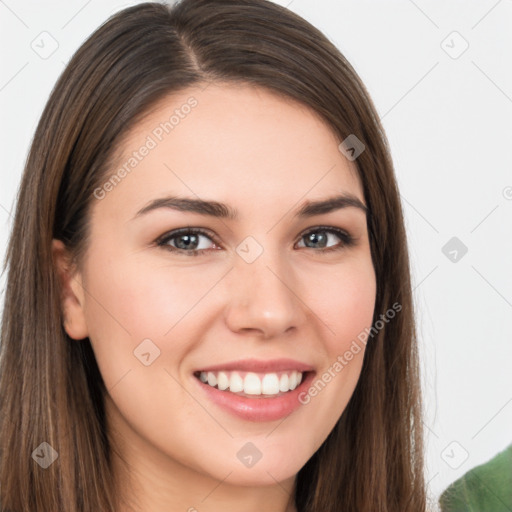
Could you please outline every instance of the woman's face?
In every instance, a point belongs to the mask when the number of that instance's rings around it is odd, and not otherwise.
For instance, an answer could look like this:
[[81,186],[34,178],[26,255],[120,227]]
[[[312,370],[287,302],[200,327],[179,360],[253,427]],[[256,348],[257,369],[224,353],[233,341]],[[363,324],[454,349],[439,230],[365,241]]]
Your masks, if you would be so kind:
[[[376,288],[364,208],[339,202],[313,207],[314,203],[348,195],[365,204],[354,161],[348,161],[338,149],[339,141],[325,124],[307,108],[252,86],[212,84],[204,89],[189,89],[164,100],[124,140],[119,158],[92,199],[89,243],[83,264],[71,283],[77,300],[66,302],[66,327],[71,338],[89,337],[107,389],[106,406],[110,427],[122,445],[125,458],[159,475],[178,470],[196,475],[197,482],[215,479],[239,485],[267,485],[291,480],[320,446],[341,416],[358,381],[365,349],[353,350],[351,360],[344,356],[362,331],[372,325]],[[287,391],[297,378],[303,379],[295,389]]]

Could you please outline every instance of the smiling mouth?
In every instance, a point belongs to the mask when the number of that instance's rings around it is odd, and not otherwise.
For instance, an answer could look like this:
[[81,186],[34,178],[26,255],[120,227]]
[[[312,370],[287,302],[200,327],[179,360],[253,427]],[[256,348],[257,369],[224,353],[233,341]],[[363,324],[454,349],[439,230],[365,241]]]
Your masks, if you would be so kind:
[[237,371],[205,371],[195,372],[193,375],[203,383],[213,388],[237,395],[252,398],[272,398],[284,395],[291,391],[295,390],[309,372],[304,372],[296,370],[264,373]]

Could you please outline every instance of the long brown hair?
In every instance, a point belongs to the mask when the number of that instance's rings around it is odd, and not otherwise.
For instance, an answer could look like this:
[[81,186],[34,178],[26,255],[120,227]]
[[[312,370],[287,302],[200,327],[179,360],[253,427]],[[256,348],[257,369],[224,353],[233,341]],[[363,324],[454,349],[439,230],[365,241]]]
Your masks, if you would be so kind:
[[[387,141],[372,101],[351,65],[322,33],[293,12],[265,0],[184,0],[173,6],[147,2],[116,13],[78,49],[55,86],[37,128],[24,171],[6,260],[7,280],[0,352],[0,448],[1,506],[4,511],[114,512],[118,498],[111,473],[109,437],[106,432],[103,398],[106,391],[88,340],[70,340],[63,328],[58,277],[52,261],[51,239],[61,239],[79,260],[87,247],[88,219],[95,190],[108,174],[112,155],[125,134],[167,94],[210,81],[250,83],[303,103],[321,115],[341,141],[353,133],[366,146],[356,162],[369,212],[367,223],[377,286],[374,322],[395,303],[401,304],[401,311],[368,341],[361,376],[349,404],[325,442],[298,473],[295,498],[298,512],[423,512],[427,506],[424,480],[420,378],[406,237],[400,201]],[[57,461],[44,470],[34,459],[49,450],[44,441],[59,455]]]

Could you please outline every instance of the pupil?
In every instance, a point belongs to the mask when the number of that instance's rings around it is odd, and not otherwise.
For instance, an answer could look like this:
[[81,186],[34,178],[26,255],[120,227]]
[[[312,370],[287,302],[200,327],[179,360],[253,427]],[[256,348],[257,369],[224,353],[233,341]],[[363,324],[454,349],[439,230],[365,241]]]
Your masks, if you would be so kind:
[[312,233],[308,235],[309,241],[313,242],[313,244],[318,244],[319,242],[321,247],[325,247],[325,244],[327,240],[327,237],[325,233],[323,233],[319,236],[317,233]]
[[[177,240],[178,240],[176,246],[181,249],[185,249],[189,248],[193,245],[192,249],[197,247],[197,235],[193,234],[191,235],[180,235]],[[186,240],[184,243],[180,242],[184,240]]]

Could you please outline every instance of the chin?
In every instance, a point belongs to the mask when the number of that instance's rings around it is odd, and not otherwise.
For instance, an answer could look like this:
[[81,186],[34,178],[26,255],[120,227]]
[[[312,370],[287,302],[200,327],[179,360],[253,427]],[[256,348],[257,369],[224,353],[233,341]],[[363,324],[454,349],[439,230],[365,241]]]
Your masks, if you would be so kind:
[[[274,453],[264,460],[264,456],[252,465],[245,467],[243,463],[237,460],[235,465],[228,465],[220,471],[218,467],[210,473],[213,478],[220,480],[224,480],[231,485],[256,487],[263,486],[274,485],[278,482],[282,482],[294,478],[305,463],[297,461],[283,460],[288,455]],[[226,479],[227,473],[229,475]]]

